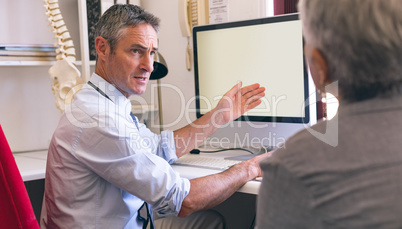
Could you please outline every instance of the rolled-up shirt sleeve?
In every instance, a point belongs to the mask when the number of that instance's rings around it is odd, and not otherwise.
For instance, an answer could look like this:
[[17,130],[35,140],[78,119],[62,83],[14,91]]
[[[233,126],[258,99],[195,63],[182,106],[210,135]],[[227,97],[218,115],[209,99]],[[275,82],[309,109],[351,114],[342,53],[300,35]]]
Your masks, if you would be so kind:
[[163,158],[170,164],[176,161],[178,158],[177,159],[175,144],[173,131],[168,130],[162,131],[160,135],[155,134],[148,129],[144,124],[139,124],[139,131],[141,136],[147,144],[152,150],[155,154]]
[[[73,148],[73,154],[80,162],[84,164],[92,171],[104,179],[118,188],[127,192],[152,205],[152,210],[160,216],[177,215],[181,208],[182,203],[184,199],[188,194],[190,189],[190,183],[188,179],[182,178],[172,168],[169,164],[177,160],[174,141],[174,136],[172,131],[164,131],[159,135],[153,133],[142,124],[138,125],[138,129],[130,120],[122,116],[113,116],[89,121],[90,123],[108,120],[107,125],[101,123],[101,127],[84,128],[80,128],[81,133],[75,142]],[[92,119],[98,117],[89,117]]]

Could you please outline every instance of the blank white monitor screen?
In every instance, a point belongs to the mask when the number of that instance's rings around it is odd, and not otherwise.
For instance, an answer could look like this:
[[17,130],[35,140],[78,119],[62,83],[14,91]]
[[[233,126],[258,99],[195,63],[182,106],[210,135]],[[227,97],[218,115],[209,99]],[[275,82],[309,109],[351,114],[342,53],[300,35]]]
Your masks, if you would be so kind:
[[242,21],[207,25],[195,27],[193,32],[194,55],[196,102],[197,116],[199,117],[215,107],[221,97],[238,82],[242,81],[244,86],[257,83],[266,88],[265,96],[262,100],[262,104],[243,115],[239,120],[296,123],[309,123],[309,108],[307,100],[309,92],[308,87],[308,72],[304,62],[302,26],[297,14]]

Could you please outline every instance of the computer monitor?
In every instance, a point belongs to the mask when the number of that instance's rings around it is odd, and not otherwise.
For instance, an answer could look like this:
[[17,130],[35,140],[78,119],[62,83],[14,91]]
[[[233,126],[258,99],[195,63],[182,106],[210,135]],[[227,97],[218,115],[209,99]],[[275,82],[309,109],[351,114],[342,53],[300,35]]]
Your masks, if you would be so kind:
[[237,120],[242,122],[228,124],[214,136],[220,136],[228,141],[236,141],[244,145],[251,145],[246,138],[255,137],[263,139],[270,135],[272,139],[260,145],[276,146],[282,142],[273,142],[272,135],[279,135],[284,140],[299,130],[315,121],[315,107],[309,105],[315,102],[315,91],[304,58],[303,48],[302,26],[297,13],[279,16],[242,21],[206,25],[194,27],[193,32],[194,58],[195,91],[196,97],[196,113],[198,118],[215,107],[221,97],[239,81],[243,81],[243,86],[257,83],[266,88],[266,94],[259,106],[246,113]]

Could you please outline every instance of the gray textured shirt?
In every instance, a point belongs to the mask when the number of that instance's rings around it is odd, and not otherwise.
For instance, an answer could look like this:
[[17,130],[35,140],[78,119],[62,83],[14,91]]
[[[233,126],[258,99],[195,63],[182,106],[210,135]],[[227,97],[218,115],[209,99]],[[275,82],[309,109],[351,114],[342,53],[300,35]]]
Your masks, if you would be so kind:
[[337,116],[330,121],[319,123],[310,130],[304,130],[294,136],[286,143],[285,148],[277,150],[272,157],[265,160],[261,163],[264,174],[257,203],[257,228],[261,229],[272,228],[288,229],[301,228],[311,229],[320,228],[346,228],[350,229],[363,228],[402,228],[402,97],[391,99],[374,99],[356,103],[346,104],[341,104]]

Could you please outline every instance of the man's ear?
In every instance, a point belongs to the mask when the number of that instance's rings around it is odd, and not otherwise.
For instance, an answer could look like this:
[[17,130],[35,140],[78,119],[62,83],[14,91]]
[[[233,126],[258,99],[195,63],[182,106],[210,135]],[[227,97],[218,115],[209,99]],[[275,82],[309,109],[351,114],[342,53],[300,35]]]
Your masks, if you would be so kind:
[[104,59],[109,53],[109,45],[106,39],[100,36],[99,36],[95,38],[95,47],[97,52],[98,58],[99,59]]
[[311,51],[311,64],[313,64],[314,65],[315,83],[319,85],[316,85],[320,90],[324,91],[326,85],[330,84],[332,82],[331,81],[328,74],[329,74],[328,69],[328,63],[326,59],[320,50],[313,48]]

